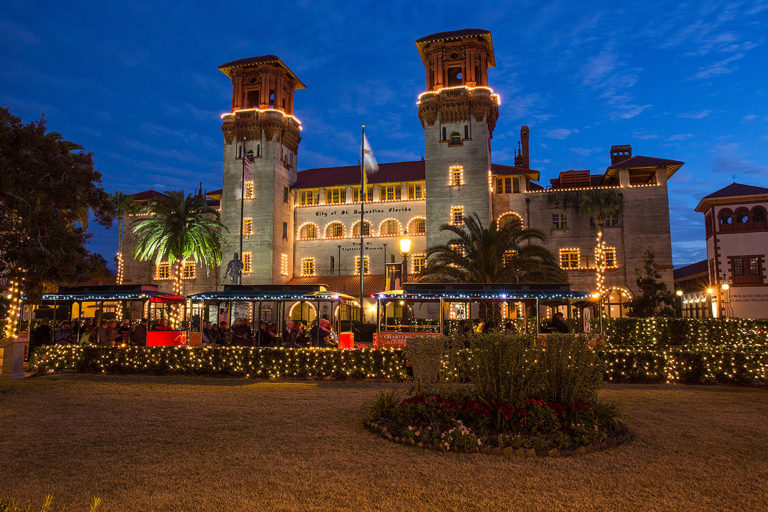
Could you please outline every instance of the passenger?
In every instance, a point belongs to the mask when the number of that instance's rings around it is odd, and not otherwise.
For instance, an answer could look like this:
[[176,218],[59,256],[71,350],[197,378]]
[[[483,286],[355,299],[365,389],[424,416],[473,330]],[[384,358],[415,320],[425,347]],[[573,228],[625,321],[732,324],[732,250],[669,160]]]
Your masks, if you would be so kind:
[[140,323],[134,327],[131,333],[131,343],[136,346],[147,346],[147,319],[142,319]]
[[550,321],[545,328],[545,332],[552,333],[568,333],[569,331],[567,324],[564,321],[564,315],[560,312],[556,312],[553,317]]

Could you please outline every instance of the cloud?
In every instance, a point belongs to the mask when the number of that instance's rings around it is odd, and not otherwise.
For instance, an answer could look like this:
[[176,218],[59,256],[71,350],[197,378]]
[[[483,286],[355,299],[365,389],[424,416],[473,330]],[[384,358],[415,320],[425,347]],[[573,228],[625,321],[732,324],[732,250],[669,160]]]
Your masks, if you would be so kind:
[[690,119],[702,119],[707,117],[711,114],[712,110],[703,110],[699,111],[694,111],[677,114],[679,118]]
[[756,114],[749,114],[744,116],[744,120],[749,121],[759,118],[760,116]]
[[659,137],[658,134],[645,134],[641,132],[636,131],[633,133],[633,137],[642,140],[646,140],[655,139]]
[[588,59],[586,63],[582,66],[580,73],[582,76],[582,84],[592,86],[602,83],[606,77],[615,71],[617,67],[617,55],[611,51],[605,50],[599,54]]
[[562,140],[575,133],[577,133],[580,131],[577,129],[573,129],[560,128],[556,129],[553,129],[546,132],[545,136],[549,138],[558,139]]
[[694,136],[694,134],[690,133],[681,133],[679,134],[675,134],[670,136],[665,139],[668,141],[680,141],[688,139]]
[[573,147],[569,150],[581,156],[589,156],[603,151],[603,148],[589,148],[577,147]]
[[744,58],[745,54],[743,53],[737,53],[707,66],[701,67],[697,73],[690,79],[705,79],[720,75],[731,74],[736,68],[730,65],[733,63]]

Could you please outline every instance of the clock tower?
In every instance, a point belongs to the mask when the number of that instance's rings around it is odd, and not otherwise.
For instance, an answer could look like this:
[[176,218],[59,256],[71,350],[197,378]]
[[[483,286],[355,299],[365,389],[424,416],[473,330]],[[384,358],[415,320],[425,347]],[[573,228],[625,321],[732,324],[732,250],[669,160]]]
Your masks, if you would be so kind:
[[[222,115],[222,129],[224,136],[223,183],[221,202],[222,223],[228,228],[222,245],[223,261],[221,268],[222,278],[228,262],[235,252],[240,252],[240,237],[242,232],[242,255],[243,265],[242,284],[261,284],[286,283],[293,272],[293,200],[290,188],[295,183],[297,174],[297,153],[300,140],[301,123],[293,114],[293,92],[306,87],[298,78],[276,55],[267,55],[231,61],[218,68],[232,80],[232,111]],[[243,186],[244,165],[243,158],[248,158],[250,171]]]

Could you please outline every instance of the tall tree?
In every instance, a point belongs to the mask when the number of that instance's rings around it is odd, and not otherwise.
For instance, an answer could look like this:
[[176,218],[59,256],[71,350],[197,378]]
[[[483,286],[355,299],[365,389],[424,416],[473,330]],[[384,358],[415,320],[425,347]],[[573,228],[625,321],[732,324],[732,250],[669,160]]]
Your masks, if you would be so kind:
[[135,202],[132,195],[124,194],[118,191],[114,191],[109,197],[114,213],[118,221],[118,246],[116,284],[122,284],[124,269],[124,260],[125,256],[123,252],[125,217],[137,211],[138,207]]
[[38,299],[45,285],[76,281],[81,268],[91,255],[84,245],[91,235],[87,232],[88,220],[91,214],[104,226],[111,226],[112,216],[111,206],[101,183],[101,174],[94,169],[92,155],[77,144],[66,140],[57,132],[48,132],[44,118],[26,124],[7,109],[0,109],[0,277],[22,283],[21,289],[32,302]]
[[589,214],[593,221],[597,232],[595,249],[596,291],[602,295],[607,291],[604,282],[604,273],[606,268],[605,253],[605,244],[603,236],[603,229],[610,219],[618,219],[623,211],[623,202],[620,196],[613,190],[598,189],[586,192],[580,196],[579,211]]
[[477,214],[465,218],[464,226],[444,225],[440,229],[455,235],[445,244],[432,247],[427,250],[427,266],[420,276],[423,280],[439,282],[496,283],[560,283],[567,282],[566,276],[560,268],[556,259],[548,249],[532,242],[545,240],[545,236],[541,231],[523,228],[520,220],[515,218],[501,228],[494,220],[486,228]]
[[661,279],[661,275],[656,268],[654,255],[649,249],[643,253],[643,267],[636,270],[637,278],[636,282],[641,292],[630,304],[630,316],[638,317],[661,316],[674,316],[674,296]]
[[[141,261],[154,260],[156,264],[164,260],[174,262],[174,293],[181,294],[181,282],[184,260],[192,258],[208,271],[220,265],[222,257],[221,248],[222,235],[219,230],[227,228],[219,221],[219,213],[208,205],[203,194],[187,195],[182,191],[171,191],[147,204],[141,213],[149,214],[148,218],[134,220],[133,231],[137,238],[133,256]],[[178,321],[178,315],[173,321]]]

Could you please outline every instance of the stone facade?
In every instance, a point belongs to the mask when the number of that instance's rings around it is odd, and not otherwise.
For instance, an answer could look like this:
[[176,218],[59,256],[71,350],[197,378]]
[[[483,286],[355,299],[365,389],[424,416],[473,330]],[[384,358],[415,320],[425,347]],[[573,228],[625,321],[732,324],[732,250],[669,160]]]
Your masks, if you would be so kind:
[[[642,253],[650,248],[665,282],[672,287],[672,268],[667,181],[683,162],[633,155],[630,146],[611,147],[610,166],[603,172],[565,171],[546,188],[538,184],[539,172],[529,168],[528,127],[523,126],[514,165],[491,164],[491,140],[501,101],[489,86],[488,69],[496,64],[490,32],[474,29],[430,35],[415,42],[426,69],[426,90],[418,99],[418,113],[424,132],[424,160],[380,165],[379,173],[369,176],[370,195],[365,205],[367,274],[382,276],[385,262],[400,261],[399,240],[405,235],[413,241],[408,272],[417,272],[428,247],[447,241],[439,226],[457,221],[456,208],[465,217],[476,213],[484,223],[516,216],[526,226],[546,233],[545,245],[558,257],[562,250],[574,251],[567,271],[573,290],[595,290],[594,256],[596,231],[593,221],[579,209],[580,196],[587,190],[611,189],[621,196],[624,213],[603,229],[606,246],[612,249],[612,264],[605,274],[613,315],[623,315],[622,305],[635,293],[635,270],[642,265]],[[219,67],[233,82],[232,111],[223,115],[224,157],[222,190],[208,196],[221,201],[222,222],[229,228],[223,249],[225,264],[240,247],[240,211],[244,151],[251,156],[251,178],[243,204],[250,231],[243,239],[243,252],[250,255],[250,267],[244,275],[243,284],[287,283],[314,278],[319,282],[356,275],[359,252],[360,172],[356,166],[304,170],[297,173],[300,122],[293,114],[293,92],[304,85],[276,56],[266,56],[232,62]],[[131,263],[131,279],[152,276],[152,265]],[[223,283],[223,270],[216,280],[199,283],[210,290]]]
[[768,271],[766,263],[768,259],[768,189],[734,183],[702,199],[695,210],[704,214],[706,231],[707,265],[710,286],[708,290],[713,297],[713,316],[752,318],[768,318]]

